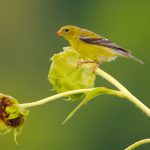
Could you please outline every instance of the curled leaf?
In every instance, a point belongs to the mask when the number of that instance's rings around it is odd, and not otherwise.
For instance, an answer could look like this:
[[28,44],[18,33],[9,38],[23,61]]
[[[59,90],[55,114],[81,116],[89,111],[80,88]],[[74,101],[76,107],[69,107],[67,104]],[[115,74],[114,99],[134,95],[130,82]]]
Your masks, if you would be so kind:
[[64,120],[63,124],[67,122],[84,104],[88,104],[86,103],[95,97],[99,95],[106,94],[114,95],[119,97],[123,97],[125,98],[124,94],[122,92],[115,90],[110,89],[103,87],[97,87],[99,88],[94,88],[92,91],[88,92],[84,99],[78,104],[80,105],[77,105],[73,111],[69,113],[69,114],[65,120]]

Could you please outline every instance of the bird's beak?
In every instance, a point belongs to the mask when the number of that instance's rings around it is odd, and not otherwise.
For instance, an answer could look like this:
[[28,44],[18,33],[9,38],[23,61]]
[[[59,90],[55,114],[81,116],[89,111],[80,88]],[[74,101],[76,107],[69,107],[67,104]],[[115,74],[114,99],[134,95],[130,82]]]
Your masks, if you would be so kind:
[[58,36],[62,36],[63,35],[61,31],[57,31],[59,32],[56,32],[57,37]]

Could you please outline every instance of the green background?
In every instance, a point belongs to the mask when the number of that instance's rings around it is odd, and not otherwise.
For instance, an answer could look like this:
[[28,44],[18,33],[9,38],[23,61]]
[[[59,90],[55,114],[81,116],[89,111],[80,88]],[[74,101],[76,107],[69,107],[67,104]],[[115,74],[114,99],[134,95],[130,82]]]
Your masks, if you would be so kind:
[[[150,61],[149,57],[150,53],[150,0],[88,0],[84,1],[78,0],[73,1],[69,0],[1,0],[0,3],[0,92],[10,95],[18,99],[20,103],[35,101],[46,97],[50,95],[51,86],[48,82],[47,76],[50,64],[49,60],[52,55],[61,51],[63,46],[67,46],[69,44],[63,39],[55,36],[55,32],[62,26],[68,24],[76,25],[85,28],[90,29],[119,44],[128,49],[132,50],[133,54],[143,60],[145,64],[141,65],[131,60],[120,58],[113,62],[104,64],[101,67],[117,79],[124,85],[146,105],[150,107],[149,88],[149,83],[150,71],[149,67]],[[22,134],[18,139],[20,146],[17,146],[14,142],[12,133],[4,136],[0,136],[0,149],[5,150],[11,149],[12,150],[77,150],[121,150],[136,141],[150,136],[150,122],[149,118],[127,101],[119,98],[105,95],[96,98],[83,108],[65,125],[60,125],[67,115],[79,102],[72,103],[61,100],[55,101],[42,106],[35,107],[30,109],[30,114],[25,123]],[[109,83],[98,77],[97,82],[98,86],[112,87]],[[150,145],[145,145],[137,150],[150,150]]]

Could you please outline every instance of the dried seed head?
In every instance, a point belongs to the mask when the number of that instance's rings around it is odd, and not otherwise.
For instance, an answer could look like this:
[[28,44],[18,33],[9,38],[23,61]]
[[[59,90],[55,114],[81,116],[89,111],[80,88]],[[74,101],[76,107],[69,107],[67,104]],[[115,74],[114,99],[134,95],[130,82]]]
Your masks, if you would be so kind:
[[2,94],[0,94],[0,132],[4,134],[13,130],[14,131],[15,139],[16,142],[16,136],[19,135],[23,124],[28,113],[28,111],[20,108],[18,103],[17,100],[12,97]]

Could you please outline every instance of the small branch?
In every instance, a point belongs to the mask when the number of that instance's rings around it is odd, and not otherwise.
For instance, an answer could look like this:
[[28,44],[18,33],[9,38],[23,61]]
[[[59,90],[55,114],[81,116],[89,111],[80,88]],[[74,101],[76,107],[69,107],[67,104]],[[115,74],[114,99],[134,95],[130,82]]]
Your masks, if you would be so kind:
[[125,94],[129,101],[135,105],[136,106],[148,116],[150,117],[150,109],[146,106],[139,100],[134,96],[121,84],[115,79],[110,75],[102,70],[98,68],[96,70],[96,74],[102,77],[112,84],[116,87],[122,92]]
[[27,108],[36,106],[44,104],[48,102],[53,101],[60,98],[71,95],[76,94],[82,93],[86,93],[91,91],[95,88],[90,88],[92,89],[84,89],[74,90],[66,92],[65,92],[51,96],[37,101],[29,103],[19,104],[22,108]]
[[150,143],[150,139],[144,139],[139,141],[137,142],[136,142],[124,150],[132,150],[144,144],[146,144]]

